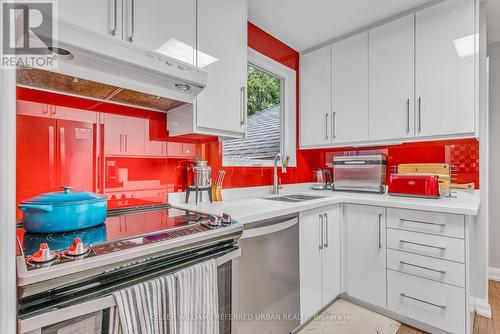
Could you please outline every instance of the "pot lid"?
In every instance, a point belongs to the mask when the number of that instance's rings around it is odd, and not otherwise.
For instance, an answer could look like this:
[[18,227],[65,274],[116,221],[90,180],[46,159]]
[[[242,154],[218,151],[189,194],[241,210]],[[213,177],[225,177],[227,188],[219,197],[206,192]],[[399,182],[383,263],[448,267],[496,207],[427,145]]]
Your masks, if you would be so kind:
[[23,204],[39,204],[50,205],[73,204],[75,203],[101,201],[106,199],[106,197],[92,192],[76,191],[71,191],[71,186],[63,186],[64,191],[46,193],[39,195],[28,200],[22,201]]

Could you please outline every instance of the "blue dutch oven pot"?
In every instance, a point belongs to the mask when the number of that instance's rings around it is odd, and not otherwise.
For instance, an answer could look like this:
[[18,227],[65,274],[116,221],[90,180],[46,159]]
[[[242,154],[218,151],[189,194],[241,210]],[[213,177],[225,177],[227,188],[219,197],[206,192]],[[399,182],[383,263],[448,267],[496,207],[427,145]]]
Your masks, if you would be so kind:
[[22,201],[18,208],[23,211],[23,226],[26,231],[36,233],[54,233],[78,230],[103,224],[107,215],[107,197],[90,192],[71,191],[71,187],[64,187],[64,191],[48,193],[37,196],[29,200]]

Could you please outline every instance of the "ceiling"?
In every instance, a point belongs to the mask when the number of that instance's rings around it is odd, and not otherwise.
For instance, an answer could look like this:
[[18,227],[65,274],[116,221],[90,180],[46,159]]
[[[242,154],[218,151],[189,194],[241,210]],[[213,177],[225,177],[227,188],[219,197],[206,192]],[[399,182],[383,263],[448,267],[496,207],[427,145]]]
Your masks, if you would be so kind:
[[[500,41],[500,0],[488,0],[488,44],[494,43]],[[249,0],[252,1],[254,0]]]
[[307,0],[248,0],[248,13],[250,21],[291,47],[298,51],[302,51],[362,28],[410,9],[429,3],[430,0]]

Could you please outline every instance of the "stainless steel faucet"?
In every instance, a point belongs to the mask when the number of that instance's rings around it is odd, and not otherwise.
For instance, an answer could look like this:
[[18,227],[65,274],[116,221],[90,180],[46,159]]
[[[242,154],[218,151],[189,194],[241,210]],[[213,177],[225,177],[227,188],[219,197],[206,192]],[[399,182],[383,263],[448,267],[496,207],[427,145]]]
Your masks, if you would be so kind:
[[277,167],[278,159],[281,163],[281,167],[282,173],[286,173],[286,169],[288,165],[289,159],[288,155],[285,160],[284,162],[282,156],[279,152],[275,157],[274,160],[274,168],[273,183],[272,194],[278,195],[279,193],[279,189],[283,188],[282,187],[279,183],[278,178],[278,171]]

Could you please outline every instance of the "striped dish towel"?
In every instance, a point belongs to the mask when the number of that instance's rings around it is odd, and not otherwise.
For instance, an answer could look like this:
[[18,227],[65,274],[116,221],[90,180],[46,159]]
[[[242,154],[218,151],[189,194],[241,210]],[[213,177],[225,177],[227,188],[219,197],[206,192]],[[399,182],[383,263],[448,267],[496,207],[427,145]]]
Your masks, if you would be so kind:
[[177,300],[177,287],[175,275],[171,275],[148,281],[112,293],[115,299],[116,305],[110,312],[110,323],[109,333],[114,334],[177,334],[176,312]]
[[217,267],[214,259],[198,264],[182,270],[174,274],[177,280],[178,294],[177,296],[178,300],[177,308],[178,314],[178,334],[219,334],[218,309]]

